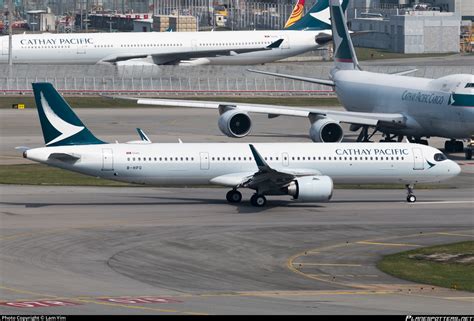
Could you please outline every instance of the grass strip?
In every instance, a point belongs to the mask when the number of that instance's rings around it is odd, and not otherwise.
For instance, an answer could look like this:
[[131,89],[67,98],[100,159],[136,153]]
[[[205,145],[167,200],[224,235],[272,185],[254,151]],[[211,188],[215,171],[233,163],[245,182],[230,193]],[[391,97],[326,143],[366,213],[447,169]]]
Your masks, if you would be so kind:
[[[377,267],[384,272],[399,278],[421,283],[460,290],[474,292],[474,261],[466,262],[462,262],[462,260],[448,259],[450,255],[455,255],[474,256],[474,241],[469,241],[457,243],[423,248],[385,256],[378,262]],[[446,261],[437,261],[430,257],[440,257]]]
[[[171,96],[169,97],[158,97],[161,98],[187,100],[210,101],[218,101],[241,103],[266,104],[284,106],[306,107],[317,106],[341,106],[336,97],[243,97],[239,96],[221,97],[189,97]],[[65,98],[72,108],[157,108],[161,106],[137,105],[135,101],[118,99],[112,99],[104,97],[96,96],[79,97],[75,96],[65,97]],[[0,98],[0,107],[5,109],[12,108],[12,104],[25,104],[26,108],[36,108],[33,96],[5,96]],[[169,107],[163,106],[166,108],[175,108]],[[141,96],[141,98],[146,98]]]

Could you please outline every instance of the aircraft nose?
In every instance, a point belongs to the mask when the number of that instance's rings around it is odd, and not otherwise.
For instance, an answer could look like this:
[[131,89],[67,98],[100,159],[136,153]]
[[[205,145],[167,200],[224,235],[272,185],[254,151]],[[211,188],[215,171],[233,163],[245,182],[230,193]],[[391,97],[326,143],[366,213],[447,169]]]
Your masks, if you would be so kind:
[[461,168],[456,162],[452,161],[448,169],[448,171],[453,177],[459,175],[461,172]]

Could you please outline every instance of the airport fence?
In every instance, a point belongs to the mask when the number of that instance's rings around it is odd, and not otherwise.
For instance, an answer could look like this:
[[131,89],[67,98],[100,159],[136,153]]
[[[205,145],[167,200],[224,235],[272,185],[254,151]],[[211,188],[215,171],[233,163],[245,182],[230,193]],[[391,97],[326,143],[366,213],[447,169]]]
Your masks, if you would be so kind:
[[[192,67],[145,65],[116,66],[104,65],[14,65],[11,71],[7,65],[0,65],[0,95],[8,95],[31,94],[31,82],[51,82],[63,93],[83,95],[108,94],[124,95],[132,93],[137,95],[158,96],[199,96],[224,96],[239,95],[246,96],[259,95],[263,96],[320,95],[334,95],[331,87],[305,82],[267,76],[248,72],[246,66],[200,66]],[[431,78],[436,78],[452,74],[463,73],[474,73],[474,66],[393,66],[380,65],[376,66],[364,66],[364,70],[382,73],[393,73],[416,68],[412,76]],[[263,66],[256,66],[253,68],[273,72],[318,78],[327,78],[332,67],[332,62],[320,61],[316,63],[276,63]]]
[[65,94],[88,95],[102,94],[106,95],[110,94],[123,95],[132,94],[152,96],[168,95],[190,95],[221,96],[238,95],[255,96],[259,95],[280,96],[303,95],[333,95],[334,93],[331,87],[285,79],[275,78],[251,78],[207,77],[203,78],[159,77],[118,78],[114,77],[67,77],[61,78],[53,77],[15,78],[0,78],[0,94],[7,95],[31,94],[31,82],[50,82],[60,91]]

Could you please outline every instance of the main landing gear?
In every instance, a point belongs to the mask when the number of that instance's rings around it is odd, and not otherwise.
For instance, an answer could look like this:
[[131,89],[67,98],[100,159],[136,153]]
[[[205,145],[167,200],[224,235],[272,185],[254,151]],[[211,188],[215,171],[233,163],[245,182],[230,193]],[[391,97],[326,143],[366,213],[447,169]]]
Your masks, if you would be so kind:
[[463,152],[464,150],[464,146],[462,141],[457,141],[453,139],[445,142],[445,152],[448,153],[454,153]]
[[412,203],[416,202],[416,197],[413,192],[414,186],[414,185],[407,184],[406,186],[407,192],[407,202]]
[[465,154],[465,159],[467,160],[471,160],[474,147],[474,140],[472,137],[470,141],[467,145],[465,149],[462,141],[458,141],[453,139],[445,142],[445,152],[448,153],[459,153],[464,152]]
[[[250,202],[251,204],[256,207],[263,207],[265,206],[267,201],[264,195],[263,195],[256,193],[251,197]],[[242,199],[242,194],[238,191],[234,189],[228,192],[226,196],[227,201],[234,204],[236,203],[240,203]]]
[[229,203],[237,203],[241,202],[242,198],[242,194],[238,191],[234,189],[227,193],[226,198]]
[[260,194],[255,193],[251,198],[250,201],[253,206],[258,207],[263,207],[265,206],[267,201],[266,200],[265,196]]
[[469,143],[467,145],[465,149],[465,159],[467,160],[471,160],[472,158],[473,151],[474,147],[474,137],[471,137],[471,139]]

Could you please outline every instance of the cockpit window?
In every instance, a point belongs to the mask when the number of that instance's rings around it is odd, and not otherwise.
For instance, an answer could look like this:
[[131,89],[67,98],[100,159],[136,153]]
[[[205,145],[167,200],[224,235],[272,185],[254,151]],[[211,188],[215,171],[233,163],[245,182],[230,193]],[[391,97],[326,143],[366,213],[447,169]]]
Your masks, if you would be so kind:
[[444,154],[440,153],[436,153],[434,156],[434,160],[438,162],[446,160],[447,158]]
[[467,83],[465,87],[466,88],[474,88],[474,83]]

